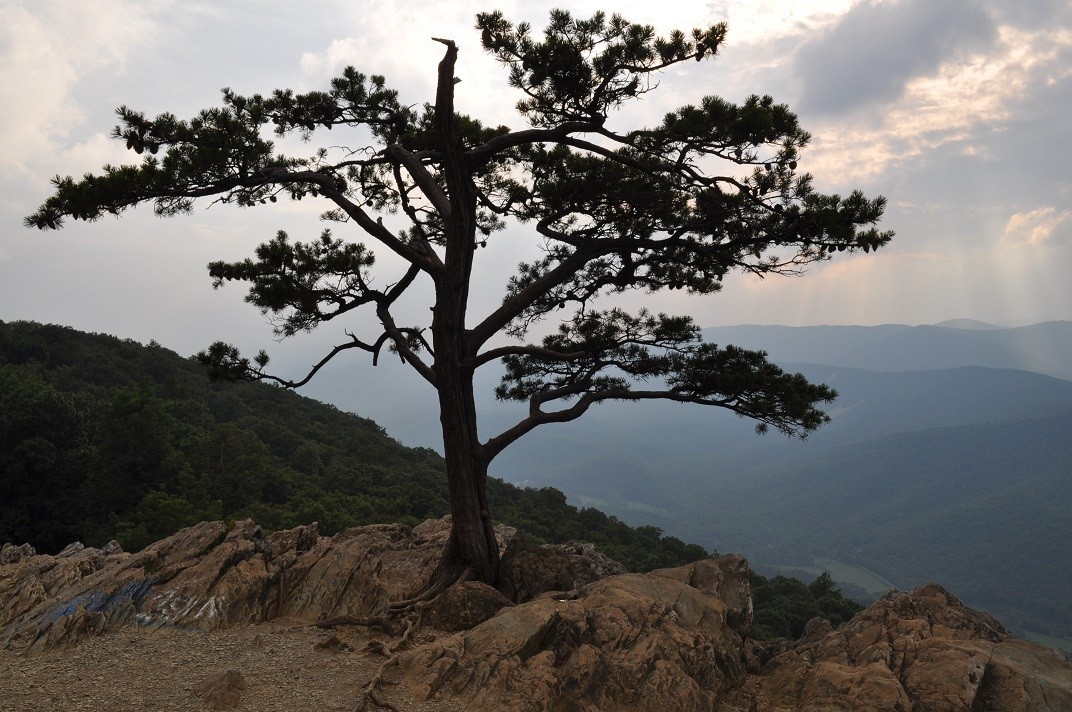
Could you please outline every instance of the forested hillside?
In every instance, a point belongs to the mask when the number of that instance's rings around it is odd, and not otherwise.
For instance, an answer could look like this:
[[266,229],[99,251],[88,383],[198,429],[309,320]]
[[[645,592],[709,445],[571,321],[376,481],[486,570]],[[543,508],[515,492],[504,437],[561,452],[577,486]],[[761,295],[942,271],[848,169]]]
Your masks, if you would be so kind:
[[[414,523],[448,513],[441,456],[429,449],[404,447],[372,421],[265,384],[209,382],[198,364],[154,343],[147,346],[105,335],[87,334],[64,327],[23,322],[0,323],[0,542],[30,542],[42,552],[55,552],[74,540],[97,546],[114,537],[130,551],[200,520],[251,517],[270,530],[316,521],[325,535],[356,525],[381,522]],[[707,552],[649,526],[632,527],[593,508],[577,509],[556,488],[524,489],[492,478],[488,491],[495,519],[520,528],[534,542],[589,541],[633,570],[649,570],[703,557]],[[826,577],[808,586],[791,578],[756,579],[757,636],[798,636],[810,616],[822,614],[838,623],[860,608],[839,595]]]

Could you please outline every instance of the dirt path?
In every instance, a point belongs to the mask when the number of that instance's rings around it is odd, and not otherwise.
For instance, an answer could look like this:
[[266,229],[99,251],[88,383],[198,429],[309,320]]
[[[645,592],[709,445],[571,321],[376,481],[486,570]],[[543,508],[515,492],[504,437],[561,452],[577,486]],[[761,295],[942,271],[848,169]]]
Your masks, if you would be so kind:
[[[293,626],[282,620],[261,625],[204,633],[172,629],[148,630],[131,627],[88,639],[72,649],[62,652],[26,657],[0,651],[0,711],[5,712],[36,712],[41,710],[111,712],[173,710],[205,711],[210,709],[191,690],[207,678],[230,669],[239,669],[247,683],[236,709],[254,712],[353,711],[361,687],[373,674],[384,658],[362,652],[368,639],[364,628],[343,628],[333,631]],[[380,695],[407,712],[458,712],[463,708],[446,703],[415,701],[407,688],[388,684]],[[333,634],[352,649],[322,648],[317,644]]]

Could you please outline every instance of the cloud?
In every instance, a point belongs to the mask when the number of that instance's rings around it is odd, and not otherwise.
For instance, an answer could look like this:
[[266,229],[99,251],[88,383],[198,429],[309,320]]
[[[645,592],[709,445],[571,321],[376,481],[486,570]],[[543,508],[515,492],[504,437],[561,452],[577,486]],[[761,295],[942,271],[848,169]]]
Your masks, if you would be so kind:
[[1062,234],[1061,228],[1072,221],[1072,210],[1059,210],[1052,206],[1046,206],[1022,213],[1017,213],[1011,216],[1006,224],[1003,237],[1006,242],[1016,245],[1040,245],[1048,242],[1054,237],[1055,233]]
[[802,0],[771,0],[759,4],[751,0],[713,0],[710,4],[713,19],[728,21],[729,27],[728,44],[733,45],[746,44],[765,45],[784,37],[798,37],[803,33],[818,32],[835,23],[853,4],[855,0],[825,0],[821,2]]
[[76,174],[83,170],[99,172],[99,168],[106,164],[118,165],[132,162],[134,158],[121,142],[112,139],[109,135],[102,132],[98,132],[88,136],[86,140],[77,142],[62,152],[59,162],[66,171]]
[[0,113],[0,149],[9,165],[23,162],[50,151],[82,117],[82,108],[72,96],[85,76],[104,67],[121,67],[132,47],[149,41],[151,26],[146,8],[140,3],[106,0],[90,3],[60,2],[56,0],[39,1],[6,3],[0,7],[0,75],[5,79],[0,85],[0,103],[9,109]]
[[994,16],[1000,23],[1022,28],[1039,28],[1047,25],[1051,26],[1059,22],[1067,23],[1072,14],[1072,7],[1064,0],[1031,0],[1027,2],[1009,2],[1005,0],[988,0],[988,4]]
[[[857,188],[891,198],[881,228],[897,230],[896,242],[875,254],[846,256],[814,267],[804,278],[753,281],[735,274],[722,294],[700,299],[680,293],[627,295],[627,306],[696,314],[699,323],[931,323],[960,315],[994,322],[1022,317],[1069,318],[1072,287],[1064,272],[1072,249],[1072,141],[1072,5],[1066,0],[970,0],[878,2],[870,0],[709,0],[693,3],[656,3],[622,0],[613,7],[631,20],[654,24],[659,32],[729,20],[729,39],[719,58],[660,75],[660,89],[615,117],[625,130],[657,122],[667,109],[710,93],[738,102],[750,93],[770,93],[796,111],[815,138],[801,161],[823,193]],[[285,0],[232,3],[162,0],[0,0],[0,101],[16,109],[0,113],[0,210],[11,233],[0,247],[0,304],[9,305],[1,318],[35,318],[161,341],[189,352],[218,337],[258,347],[268,333],[237,289],[214,294],[208,287],[203,264],[216,259],[239,260],[281,228],[297,240],[313,239],[323,226],[314,219],[323,207],[309,200],[242,212],[224,205],[169,221],[156,221],[149,206],[115,219],[42,235],[15,227],[49,193],[48,178],[135,159],[105,135],[120,102],[151,113],[168,109],[183,118],[214,102],[222,85],[247,94],[282,87],[321,89],[346,63],[385,76],[407,104],[430,100],[442,48],[430,36],[452,37],[460,43],[458,109],[490,122],[519,125],[503,70],[480,51],[472,14],[489,6],[484,0],[432,5],[411,0],[326,0],[304,5]],[[475,313],[494,307],[514,263],[540,248],[527,227],[512,227],[480,251],[482,281],[474,285]],[[153,275],[159,304],[199,305],[173,320],[170,334],[144,332],[145,325],[163,323],[139,295],[146,274]],[[554,0],[502,0],[493,6],[541,31]],[[117,291],[93,299],[56,297],[46,287],[66,283],[71,294],[98,295],[101,273]],[[326,144],[359,145],[360,137],[338,130],[324,136]],[[581,17],[607,4],[598,0],[565,3]],[[277,141],[286,155],[308,155],[311,145]],[[388,251],[379,250],[385,283],[397,278]],[[413,302],[413,324],[428,318],[427,306]],[[821,89],[833,98],[829,104],[812,100]],[[333,225],[341,238],[360,235]],[[981,24],[955,25],[974,16]]]
[[943,2],[928,0],[862,2],[844,14],[839,22],[816,39],[804,44],[797,53],[796,66],[799,78],[803,82],[801,108],[816,113],[841,114],[865,107],[884,104],[899,99],[912,79],[930,74],[948,60],[989,47],[996,38],[996,28],[990,15],[976,0],[950,0]]
[[[1048,95],[1072,74],[1066,56],[1072,45],[1072,32],[1060,27],[1032,31],[1003,26],[990,53],[973,54],[943,63],[929,75],[916,77],[906,83],[899,99],[888,106],[872,121],[820,121],[812,128],[817,137],[808,156],[807,168],[818,175],[847,183],[870,180],[900,168],[940,157],[937,149],[955,147],[960,154],[986,161],[999,151],[1001,143],[1009,140],[1007,133],[1031,107],[1029,99],[1040,94]],[[1057,123],[1068,120],[1062,114],[1048,117]],[[1055,104],[1047,99],[1043,111]]]

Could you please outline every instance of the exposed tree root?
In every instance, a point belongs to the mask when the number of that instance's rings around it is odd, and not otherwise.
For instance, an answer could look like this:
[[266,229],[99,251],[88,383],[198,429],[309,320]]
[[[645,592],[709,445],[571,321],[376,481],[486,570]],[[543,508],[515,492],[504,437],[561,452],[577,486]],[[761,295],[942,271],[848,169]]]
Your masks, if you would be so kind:
[[[390,702],[383,699],[376,695],[375,691],[369,690],[367,693],[367,699],[380,707],[391,711],[392,712],[402,712],[402,710]],[[358,707],[358,712],[366,708],[362,705]]]
[[[437,598],[452,585],[473,579],[475,570],[472,566],[465,568],[455,579],[445,579],[431,585],[420,594],[410,599],[390,603],[388,616],[383,618],[366,618],[362,619],[346,616],[329,619],[316,623],[320,628],[338,624],[359,621],[359,625],[376,625],[392,635],[397,635],[397,640],[381,641],[372,641],[367,645],[366,651],[384,655],[386,659],[362,690],[355,712],[363,712],[369,709],[370,703],[393,712],[402,712],[399,708],[378,696],[377,691],[384,682],[384,675],[389,668],[398,663],[399,655],[408,645],[412,636],[419,630],[424,612],[431,607]],[[399,636],[386,625],[400,618],[405,627]]]
[[416,596],[412,598],[394,602],[389,602],[388,607],[389,614],[398,615],[406,613],[414,609],[419,604],[433,600],[454,584],[465,582],[474,579],[476,569],[471,564],[455,576],[446,576],[438,581],[434,581],[430,586]]
[[405,628],[396,641],[371,641],[366,648],[367,651],[385,655],[386,659],[362,690],[355,712],[362,712],[367,709],[370,702],[381,708],[387,709],[393,712],[402,712],[396,706],[378,697],[377,690],[384,682],[383,676],[389,668],[398,663],[399,655],[407,646],[412,635],[419,629],[424,610],[431,605],[430,601],[415,605],[413,610],[404,618]]
[[383,678],[384,674],[389,667],[397,663],[398,658],[396,653],[382,663],[375,674],[365,686],[362,691],[354,712],[363,712],[369,708],[368,706],[370,702],[378,707],[396,712],[402,712],[399,708],[388,701],[384,700],[377,695],[377,689],[383,682]]

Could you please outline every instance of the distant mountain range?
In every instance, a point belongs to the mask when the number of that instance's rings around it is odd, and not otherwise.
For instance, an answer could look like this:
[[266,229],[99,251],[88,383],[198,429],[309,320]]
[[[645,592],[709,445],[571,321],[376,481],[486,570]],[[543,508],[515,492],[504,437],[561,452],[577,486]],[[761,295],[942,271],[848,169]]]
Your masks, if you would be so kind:
[[[905,589],[932,579],[942,582],[972,605],[983,606],[1019,628],[1072,637],[1072,515],[1072,322],[1062,321],[1007,328],[970,320],[954,320],[937,325],[826,326],[800,327],[745,325],[704,329],[704,340],[766,350],[774,362],[836,387],[841,397],[828,409],[833,421],[802,443],[773,435],[755,436],[751,423],[714,409],[666,403],[604,404],[576,422],[537,429],[493,462],[493,473],[515,483],[558,487],[579,504],[595,505],[634,524],[650,523],[703,546],[743,552],[760,568],[793,570],[827,568],[841,581],[877,596],[886,581]],[[403,441],[437,447],[438,425],[405,373],[388,366],[372,384],[347,369],[332,370],[305,392],[359,413],[374,405],[377,420]],[[481,428],[486,437],[522,416],[520,406],[492,401],[493,376],[485,375]],[[374,404],[360,402],[370,389],[380,394]]]
[[[1057,321],[1006,329],[974,320],[951,320],[940,325],[821,326],[801,327],[747,325],[709,328],[703,331],[705,341],[766,350],[771,359],[781,364],[813,364],[801,367],[809,377],[825,380],[822,366],[836,366],[888,373],[978,367],[1021,370],[1072,381],[1072,321]],[[427,407],[427,397],[433,397],[430,387],[393,359],[383,359],[375,370],[352,360],[329,364],[301,393],[374,418],[393,435],[407,444],[441,448],[437,413]],[[478,396],[485,395],[479,409],[486,434],[497,426],[524,415],[523,406],[495,402],[492,395],[498,376],[487,369],[478,375]],[[667,412],[650,403],[638,406],[624,405],[611,421],[644,422],[663,419],[663,413],[680,414],[683,406],[667,405]],[[606,411],[615,406],[605,406],[562,428],[592,430],[586,423],[606,422]],[[844,397],[831,410],[836,413],[846,409],[849,396],[844,383],[838,386]],[[884,398],[897,393],[898,385],[892,380],[886,393],[872,395]],[[306,362],[289,364],[293,375],[304,372]],[[1020,401],[1030,410],[1033,402],[1028,397]],[[859,378],[843,371],[842,380]],[[944,376],[933,376],[931,381],[941,381]],[[1035,388],[1047,388],[1038,380]]]
[[[1072,464],[1072,381],[1054,376],[1072,372],[1072,323],[1062,321],[1011,329],[956,321],[953,326],[803,327],[722,327],[705,331],[710,340],[768,350],[776,362],[836,388],[841,397],[828,409],[833,421],[804,441],[755,434],[751,423],[717,409],[662,402],[602,405],[574,423],[540,427],[493,462],[492,474],[519,485],[558,487],[577,505],[595,506],[632,524],[651,524],[702,547],[745,553],[759,570],[808,577],[824,569],[861,597],[876,596],[891,585],[907,589],[932,579],[1019,629],[1072,638]],[[389,358],[374,371],[353,360],[326,368],[302,393],[377,419],[393,437],[412,445],[440,446],[431,389]],[[136,351],[160,389],[183,385],[207,404],[185,407],[203,430],[264,418],[264,404],[251,411],[225,392],[194,385],[191,367],[156,347],[145,350],[115,339],[117,348]],[[132,405],[147,408],[157,402],[103,345],[89,355],[24,338],[22,359],[47,363],[36,351],[65,359],[55,378],[110,376],[123,381],[133,400],[112,403],[109,417],[120,418]],[[490,436],[523,416],[523,406],[493,401],[494,373],[480,376],[482,436]],[[324,462],[270,430],[234,443],[265,439],[275,474]],[[192,515],[188,483],[153,504]],[[40,398],[52,392],[34,380],[36,371],[7,371],[8,377],[28,379]],[[298,399],[286,410],[296,430],[309,427]],[[86,448],[72,447],[69,471],[78,476]],[[205,448],[216,440],[187,434],[175,442]],[[129,436],[114,441],[91,439],[90,448],[126,447]],[[324,490],[321,524],[340,495]],[[333,436],[312,449],[340,448],[345,437]],[[65,336],[62,329],[51,337],[95,344],[89,336]],[[74,426],[61,431],[79,442],[88,435]],[[20,412],[32,422],[40,408],[25,406]],[[562,521],[548,519],[548,533],[562,529]],[[24,459],[33,453],[14,448],[7,455]],[[127,455],[137,460],[148,452],[139,447]],[[169,463],[183,453],[164,449]],[[385,453],[399,445],[383,438]],[[215,495],[201,498],[212,509]],[[84,416],[99,429],[104,421]]]
[[705,340],[767,350],[775,361],[786,363],[810,363],[853,367],[876,371],[897,371],[945,369],[968,365],[1026,370],[1072,380],[1072,321],[1055,321],[1014,328],[1000,328],[983,322],[957,319],[937,325],[907,326],[903,325],[787,327],[783,326],[733,326],[708,328],[703,331]]

